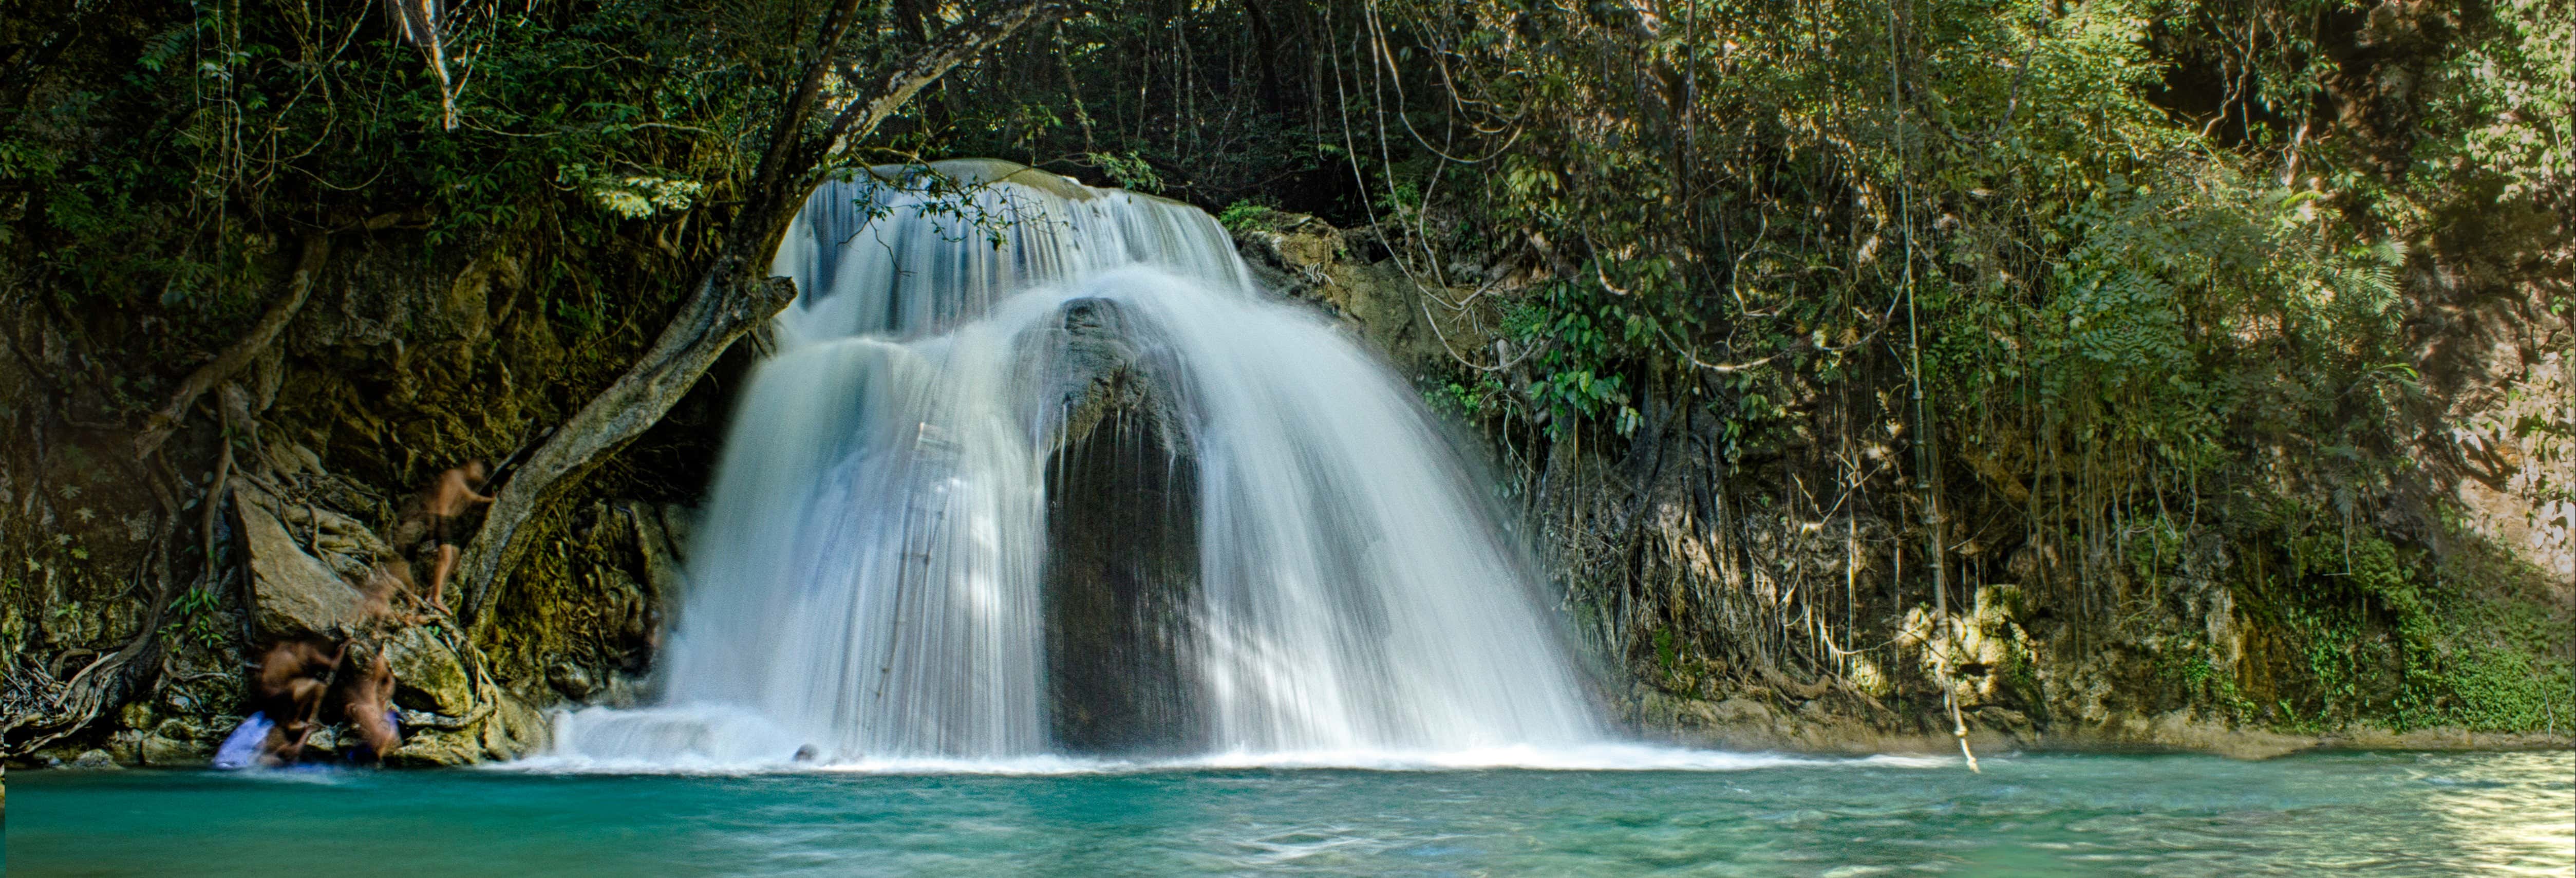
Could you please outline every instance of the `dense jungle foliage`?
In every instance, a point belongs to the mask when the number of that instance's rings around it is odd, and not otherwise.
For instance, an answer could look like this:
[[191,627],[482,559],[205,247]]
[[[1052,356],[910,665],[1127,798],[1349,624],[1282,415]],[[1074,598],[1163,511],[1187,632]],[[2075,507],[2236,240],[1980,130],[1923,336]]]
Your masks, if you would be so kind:
[[[1811,594],[1772,601],[1761,639],[1689,593],[1613,576],[1566,575],[1572,604],[1617,608],[1608,644],[1632,665],[1678,673],[1700,655],[1811,674],[1855,674],[1861,631],[1898,629],[1909,606],[1967,607],[2010,578],[2075,647],[2172,609],[2182,582],[2218,582],[2235,612],[2276,635],[2268,658],[2215,661],[2201,630],[2168,630],[2158,666],[2186,704],[2276,726],[2563,728],[2571,705],[2569,585],[2468,531],[2453,487],[2498,469],[2460,435],[2513,435],[2540,471],[2564,472],[2576,426],[2568,400],[2537,400],[2503,423],[2451,423],[2458,368],[2434,344],[2483,302],[2508,301],[2561,347],[2576,334],[2576,5],[2564,0],[2373,4],[2356,0],[1874,0],[1575,2],[1548,0],[1111,0],[1034,28],[945,77],[852,154],[861,163],[984,154],[1193,202],[1246,230],[1301,212],[1366,230],[1435,307],[1481,323],[1491,347],[1456,348],[1425,394],[1487,434],[1534,515],[1563,458],[1586,447],[1642,459],[1671,442],[1792,518],[1861,532],[1860,509],[1901,527],[1870,538],[1899,559],[1889,601]],[[97,368],[47,377],[65,424],[141,424],[176,381],[252,326],[308,235],[410,230],[433,248],[510,253],[565,351],[529,421],[558,416],[626,368],[704,267],[762,157],[754,153],[823,4],[669,0],[461,0],[447,4],[443,60],[404,40],[381,0],[13,0],[0,23],[0,305],[77,337]],[[968,13],[956,6],[892,0],[864,4],[850,84]],[[414,482],[451,449],[497,455],[525,436],[526,422],[471,422],[379,475]],[[613,466],[593,493],[687,498],[706,462]],[[1560,543],[1570,571],[1629,537],[1581,523]],[[2517,488],[2536,509],[2576,509],[2576,485],[2544,481]],[[1677,432],[1694,411],[1723,426],[1706,448]],[[1811,617],[1848,618],[1858,606],[1880,621],[1826,632]],[[15,357],[44,344],[23,320],[10,326]]]
[[[1705,3],[1390,2],[1110,8],[979,70],[975,97],[941,104],[968,148],[1192,199],[1249,229],[1292,209],[1375,230],[1434,307],[1492,320],[1494,350],[1451,350],[1451,376],[1428,395],[1491,433],[1535,493],[1559,444],[1649,448],[1687,407],[1720,415],[1714,465],[1814,527],[1858,507],[1932,527],[1947,562],[1918,570],[1879,611],[1969,605],[1982,584],[2034,578],[2021,623],[2054,616],[2080,653],[2091,635],[2142,626],[2184,600],[2171,582],[2213,579],[2291,655],[2212,670],[2204,631],[2159,631],[2165,680],[2212,714],[2308,729],[2363,719],[2401,726],[2543,727],[2569,709],[2568,586],[2465,535],[2447,488],[2483,473],[2440,424],[2460,376],[2423,374],[2442,313],[2479,298],[2521,298],[2562,349],[2576,320],[2569,236],[2576,189],[2576,7],[2548,0],[2476,4],[1900,1]],[[1812,617],[1852,614],[1855,598],[1774,599],[1752,636],[1709,598],[1615,574],[1590,584],[1573,574],[1577,602],[1622,607],[1603,640],[1641,666],[1678,670],[1689,653],[1848,675],[1862,627],[1814,635]],[[2563,397],[2499,425],[2541,451],[2528,465],[2564,467],[2576,417]],[[1626,568],[1616,522],[1583,521],[1568,553]],[[2261,704],[2233,687],[2269,662],[2300,683],[2265,682]],[[2543,509],[2576,496],[2545,479],[2530,492]]]

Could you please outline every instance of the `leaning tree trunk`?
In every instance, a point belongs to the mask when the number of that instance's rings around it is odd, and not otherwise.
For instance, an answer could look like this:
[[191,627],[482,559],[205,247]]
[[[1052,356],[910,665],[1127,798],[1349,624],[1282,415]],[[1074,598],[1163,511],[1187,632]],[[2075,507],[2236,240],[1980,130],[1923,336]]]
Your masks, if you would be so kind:
[[934,38],[916,55],[892,67],[874,93],[843,103],[820,132],[811,131],[827,75],[833,73],[839,46],[858,15],[859,0],[847,0],[825,20],[809,65],[773,128],[742,208],[727,231],[716,260],[703,275],[685,305],[642,359],[549,436],[501,487],[460,565],[460,586],[468,595],[466,618],[480,620],[493,582],[527,552],[521,532],[529,520],[603,459],[657,423],[726,349],[743,335],[784,308],[796,292],[788,279],[762,276],[767,261],[803,203],[852,143],[866,137],[900,106],[951,69],[1030,24],[1053,17],[1060,9],[1052,0],[1030,0],[972,17]]

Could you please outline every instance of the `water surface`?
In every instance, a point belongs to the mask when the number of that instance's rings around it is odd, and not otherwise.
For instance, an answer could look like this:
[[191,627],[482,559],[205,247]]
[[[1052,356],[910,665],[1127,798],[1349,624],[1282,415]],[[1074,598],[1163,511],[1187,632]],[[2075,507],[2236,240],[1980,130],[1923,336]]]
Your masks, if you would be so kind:
[[22,772],[13,777],[6,866],[12,876],[339,875],[521,876],[1042,875],[1902,875],[2576,875],[2576,753],[2523,754],[2322,754],[2251,763],[2197,756],[2033,755],[1990,757],[1976,776],[1947,760],[1740,760],[1732,770],[1409,770],[1202,768],[1020,775],[827,772],[688,776],[486,770],[245,775],[192,772]]

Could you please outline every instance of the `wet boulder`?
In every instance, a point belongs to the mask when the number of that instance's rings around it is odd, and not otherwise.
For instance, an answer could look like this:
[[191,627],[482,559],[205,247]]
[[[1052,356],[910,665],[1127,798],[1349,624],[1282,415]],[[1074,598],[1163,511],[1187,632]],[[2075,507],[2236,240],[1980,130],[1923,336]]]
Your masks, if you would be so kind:
[[1075,752],[1129,755],[1185,751],[1203,744],[1205,732],[1187,657],[1193,653],[1190,609],[1198,584],[1196,464],[1188,438],[1185,390],[1172,359],[1147,327],[1111,300],[1076,299],[1031,346],[1024,386],[1038,387],[1039,447],[1046,449],[1048,544],[1043,586],[1049,717],[1056,743]]
[[1086,297],[1066,301],[1055,318],[1020,340],[1020,385],[1032,392],[1022,405],[1034,414],[1039,447],[1059,450],[1092,436],[1102,428],[1150,431],[1147,441],[1185,453],[1185,390],[1175,356],[1159,339],[1149,325],[1114,300]]
[[579,665],[566,661],[559,661],[548,669],[547,679],[550,686],[568,700],[586,703],[596,690],[591,674]]

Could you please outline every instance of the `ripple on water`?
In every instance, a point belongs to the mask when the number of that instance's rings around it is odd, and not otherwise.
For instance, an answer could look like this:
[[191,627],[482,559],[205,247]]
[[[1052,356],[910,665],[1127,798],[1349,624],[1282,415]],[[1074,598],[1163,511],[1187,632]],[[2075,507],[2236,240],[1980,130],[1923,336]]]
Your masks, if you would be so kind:
[[400,864],[400,874],[661,876],[1230,874],[1331,875],[1583,874],[1624,875],[2555,875],[2576,875],[2576,753],[2324,755],[2252,763],[2188,756],[2028,756],[1988,760],[1986,773],[1865,760],[1707,760],[1718,769],[1144,767],[1046,773],[794,772],[688,776],[494,771],[223,774],[176,772],[20,773],[8,842],[9,874],[98,876],[350,874],[348,863]]

